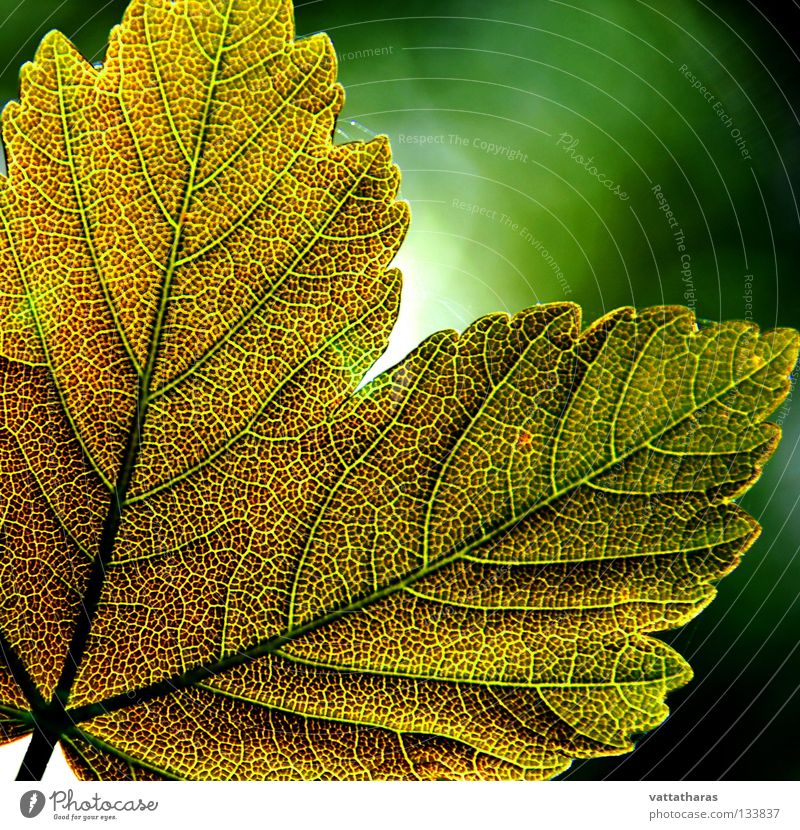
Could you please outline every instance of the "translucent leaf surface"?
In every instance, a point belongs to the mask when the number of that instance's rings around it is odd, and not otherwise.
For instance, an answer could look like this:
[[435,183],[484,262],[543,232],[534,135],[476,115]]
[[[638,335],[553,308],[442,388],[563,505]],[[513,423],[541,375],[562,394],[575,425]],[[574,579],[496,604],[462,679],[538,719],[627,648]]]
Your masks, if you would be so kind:
[[388,268],[409,223],[385,139],[337,146],[330,139],[342,101],[331,43],[323,36],[294,41],[290,4],[273,0],[135,0],[112,37],[103,69],[92,68],[60,34],[50,34],[23,73],[21,99],[2,116],[10,177],[0,186],[0,493],[3,525],[0,564],[0,739],[35,731],[41,744],[63,740],[68,759],[80,777],[111,779],[346,778],[547,778],[575,759],[628,751],[631,735],[654,727],[665,717],[664,695],[692,676],[683,658],[652,634],[681,625],[702,610],[759,530],[733,500],[755,481],[780,432],[765,420],[786,395],[798,337],[788,330],[760,333],[749,323],[698,324],[684,308],[621,309],[585,328],[574,304],[540,306],[431,337],[398,366],[359,389],[361,379],[385,347],[398,308],[400,276]]

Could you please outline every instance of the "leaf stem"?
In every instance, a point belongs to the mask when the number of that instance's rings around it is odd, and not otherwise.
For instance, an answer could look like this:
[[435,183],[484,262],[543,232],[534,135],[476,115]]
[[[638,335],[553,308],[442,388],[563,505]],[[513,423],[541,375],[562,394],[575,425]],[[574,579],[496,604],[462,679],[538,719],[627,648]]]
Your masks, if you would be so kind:
[[38,723],[16,776],[16,781],[40,781],[49,762],[56,744],[60,738],[60,733],[49,728]]

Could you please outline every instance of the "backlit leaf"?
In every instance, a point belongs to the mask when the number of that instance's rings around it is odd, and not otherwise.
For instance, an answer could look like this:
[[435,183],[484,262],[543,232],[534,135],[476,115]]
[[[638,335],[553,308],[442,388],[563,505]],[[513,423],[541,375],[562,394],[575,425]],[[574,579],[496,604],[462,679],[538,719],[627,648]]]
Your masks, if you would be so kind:
[[483,318],[462,333],[435,334],[393,369],[359,389],[362,378],[384,349],[398,308],[400,276],[388,268],[409,223],[385,139],[335,146],[330,139],[342,101],[331,44],[325,35],[294,41],[291,6],[280,0],[133,0],[99,71],[54,32],[23,71],[21,97],[2,116],[9,174],[0,187],[0,495],[2,499],[0,729],[6,741],[34,731],[26,773],[39,775],[58,739],[78,776],[105,779],[354,778],[547,778],[579,758],[629,751],[632,735],[654,727],[665,717],[664,695],[692,676],[681,656],[652,634],[684,624],[704,607],[758,533],[758,525],[733,502],[756,478],[778,441],[779,428],[764,421],[785,396],[798,345],[796,332],[759,332],[749,323],[701,324],[683,308],[621,309],[584,328],[576,305],[557,304]]

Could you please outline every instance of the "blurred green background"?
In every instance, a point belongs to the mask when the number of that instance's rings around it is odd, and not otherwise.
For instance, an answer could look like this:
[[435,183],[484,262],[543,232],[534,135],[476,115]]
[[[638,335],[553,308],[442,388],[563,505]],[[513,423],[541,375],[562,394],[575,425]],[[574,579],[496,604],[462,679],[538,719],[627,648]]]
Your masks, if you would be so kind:
[[[619,305],[685,304],[705,319],[751,319],[763,327],[800,326],[798,268],[800,113],[798,43],[789,39],[800,27],[800,11],[793,3],[609,0],[495,0],[384,0],[380,3],[317,0],[297,4],[297,32],[327,31],[335,42],[348,101],[338,130],[341,141],[387,133],[403,175],[402,194],[412,205],[412,228],[398,261],[407,280],[400,319],[383,365],[394,362],[430,332],[445,327],[461,328],[484,313],[567,299],[582,304],[587,321]],[[782,446],[743,505],[763,523],[764,532],[736,572],[720,585],[718,598],[700,617],[669,638],[692,663],[697,677],[686,689],[670,695],[671,717],[628,756],[578,763],[563,778],[799,779],[800,764],[795,742],[800,731],[800,507],[800,408],[790,400],[775,416],[785,429]],[[0,0],[0,100],[16,97],[19,64],[31,58],[42,35],[52,27],[65,31],[91,60],[101,60],[108,29],[120,19],[125,2],[88,4],[82,0]]]

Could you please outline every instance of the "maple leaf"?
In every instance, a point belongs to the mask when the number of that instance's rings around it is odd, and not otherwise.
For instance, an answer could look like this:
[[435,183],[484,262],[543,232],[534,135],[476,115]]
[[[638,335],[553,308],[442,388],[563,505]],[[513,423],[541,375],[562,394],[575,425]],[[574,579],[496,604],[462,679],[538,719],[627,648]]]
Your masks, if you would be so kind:
[[322,35],[294,42],[291,5],[273,0],[134,0],[112,38],[103,69],[91,67],[60,34],[49,34],[22,73],[21,99],[2,115],[10,176],[0,187],[0,483],[3,551],[0,560],[0,727],[5,742],[33,733],[20,777],[39,778],[57,741],[79,777],[101,779],[360,778],[547,778],[579,758],[629,751],[631,736],[663,720],[665,693],[689,680],[690,668],[674,650],[650,634],[680,625],[699,612],[757,534],[757,524],[731,501],[753,483],[778,440],[779,428],[763,421],[785,396],[798,345],[797,333],[737,323],[697,325],[687,309],[617,310],[584,329],[577,306],[559,303],[481,319],[462,334],[437,333],[391,371],[357,388],[384,348],[398,308],[401,276],[388,268],[409,223],[385,139],[337,146],[330,141],[342,101],[331,43]]

